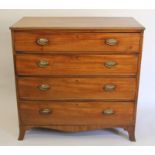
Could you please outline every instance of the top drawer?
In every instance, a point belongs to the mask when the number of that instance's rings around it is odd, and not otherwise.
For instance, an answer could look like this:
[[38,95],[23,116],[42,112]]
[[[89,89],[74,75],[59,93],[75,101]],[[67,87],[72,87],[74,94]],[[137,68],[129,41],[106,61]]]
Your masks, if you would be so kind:
[[138,33],[84,33],[78,32],[80,33],[70,32],[62,32],[42,31],[15,31],[14,36],[15,45],[15,49],[16,51],[25,52],[73,52],[77,51],[86,52],[92,52],[96,51],[101,52],[101,51],[108,52],[137,52],[139,51],[140,41],[140,34]]

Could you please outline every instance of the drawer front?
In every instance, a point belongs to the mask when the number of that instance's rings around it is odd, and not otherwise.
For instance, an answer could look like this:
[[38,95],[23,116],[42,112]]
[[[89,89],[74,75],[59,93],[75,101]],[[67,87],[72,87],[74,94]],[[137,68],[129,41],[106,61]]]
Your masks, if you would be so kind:
[[18,78],[17,84],[18,84],[19,99],[32,100],[53,100],[74,99],[90,99],[111,99],[111,100],[115,99],[130,100],[134,100],[135,98],[136,84],[136,79],[134,78],[46,78],[20,77],[22,78]]
[[15,50],[17,51],[32,52],[57,52],[55,51],[64,52],[71,52],[78,51],[89,52],[89,53],[94,51],[123,52],[137,52],[139,51],[140,41],[140,34],[138,33],[55,33],[43,31],[18,31],[14,33],[15,46]]
[[81,55],[77,54],[61,55],[50,55],[46,54],[42,55],[42,54],[37,55],[23,54],[18,54],[20,55],[16,55],[16,68],[17,74],[22,75],[43,75],[41,76],[50,75],[135,75],[137,71],[137,64],[138,56],[136,55]]
[[39,125],[37,126],[46,125],[98,125],[120,125],[131,125],[133,122],[134,107],[134,103],[130,102],[107,102],[109,103],[103,102],[51,102],[39,102],[32,101],[28,102],[20,102],[19,104],[21,120],[24,125]]

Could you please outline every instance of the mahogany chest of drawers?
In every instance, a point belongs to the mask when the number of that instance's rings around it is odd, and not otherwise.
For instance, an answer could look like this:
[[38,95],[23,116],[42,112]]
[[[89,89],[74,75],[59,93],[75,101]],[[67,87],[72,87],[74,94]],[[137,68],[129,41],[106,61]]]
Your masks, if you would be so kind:
[[144,27],[132,18],[128,18],[88,17],[25,17],[11,27],[15,71],[16,85],[20,132],[19,135],[19,140],[23,140],[26,130],[36,127],[50,128],[62,131],[73,132],[99,129],[104,128],[114,128],[118,127],[123,128],[128,132],[130,141],[135,141],[135,133],[136,112],[138,92],[142,49],[142,44]]

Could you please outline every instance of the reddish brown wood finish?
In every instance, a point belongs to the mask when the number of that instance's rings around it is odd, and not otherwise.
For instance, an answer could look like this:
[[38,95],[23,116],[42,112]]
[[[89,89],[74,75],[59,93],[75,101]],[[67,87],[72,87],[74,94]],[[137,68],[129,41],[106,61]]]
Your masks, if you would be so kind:
[[[15,50],[17,51],[32,52],[41,52],[39,51],[46,52],[51,52],[51,53],[56,51],[63,52],[73,52],[84,51],[89,53],[95,51],[105,51],[118,53],[119,52],[127,53],[129,52],[133,52],[135,53],[139,51],[139,47],[140,37],[139,33],[87,33],[55,33],[51,33],[44,31],[36,31],[38,32],[32,31],[19,31],[15,32]],[[45,38],[48,40],[48,44],[42,46],[37,44],[37,40],[41,38]],[[111,46],[106,44],[106,39],[115,39],[119,42],[115,45]]]
[[[132,125],[133,121],[133,117],[134,103],[130,102],[114,102],[116,103],[108,102],[38,102],[32,101],[34,102],[20,102],[20,108],[22,121],[23,125],[76,125],[110,125],[112,124],[117,126],[122,125]],[[45,109],[45,108],[50,109],[52,113],[46,114],[40,114],[40,110]],[[115,114],[107,115],[102,112],[107,109],[111,109],[115,112],[113,113]]]
[[[45,55],[40,54],[35,55],[30,54],[28,55],[20,54],[16,56],[16,62],[17,74],[22,75],[38,75],[42,76],[49,75],[136,75],[137,71],[137,66],[138,56],[136,55],[90,55],[84,54],[86,55],[80,54],[56,55],[44,54]],[[49,62],[48,66],[44,67],[39,67],[38,63],[43,60]],[[117,64],[111,67],[110,68],[106,66],[106,63],[110,61],[114,61]]]
[[[15,67],[16,85],[19,120],[19,140],[23,140],[26,130],[35,127],[49,128],[69,132],[74,132],[92,130],[104,128],[111,128],[120,127],[125,129],[128,132],[130,141],[135,141],[135,134],[136,112],[138,93],[140,72],[140,68],[142,52],[142,44],[144,27],[142,26],[132,18],[108,18],[96,17],[92,18],[88,17],[80,18],[49,18],[35,18],[32,17],[28,18],[24,18],[11,27],[12,32],[13,54]],[[36,42],[40,38],[44,38],[48,39],[48,44],[43,46],[38,45]],[[116,45],[111,46],[106,44],[106,39],[115,39],[118,41]],[[112,91],[105,91],[105,84],[113,84],[116,88]],[[41,84],[47,84],[51,87],[46,91],[42,91],[38,89]],[[39,67],[38,62],[42,60],[48,61],[47,67]],[[115,61],[117,64],[109,68],[104,64],[108,61]],[[115,112],[110,115],[104,115],[103,110],[111,109]],[[50,114],[44,115],[39,112],[44,109],[47,113],[50,108]]]
[[75,30],[79,32],[80,31],[88,32],[88,31],[92,32],[96,31],[99,32],[142,32],[144,29],[144,27],[133,18],[131,17],[24,17],[12,26],[10,28],[13,30],[39,30],[52,30],[57,31],[62,30],[66,31],[66,30],[70,32],[71,31],[75,31]]
[[[21,77],[23,78],[18,78],[17,85],[18,83],[19,93],[19,99],[30,100],[61,100],[68,99],[66,100],[73,99],[73,100],[80,99],[87,99],[91,100],[95,99],[116,100],[134,100],[135,98],[136,86],[136,82],[135,78],[44,78],[34,78],[26,77],[28,78]],[[107,91],[103,88],[108,84],[111,84],[116,86],[115,90],[111,91]],[[39,88],[42,84],[46,84],[50,87],[48,90],[44,91],[40,90]]]

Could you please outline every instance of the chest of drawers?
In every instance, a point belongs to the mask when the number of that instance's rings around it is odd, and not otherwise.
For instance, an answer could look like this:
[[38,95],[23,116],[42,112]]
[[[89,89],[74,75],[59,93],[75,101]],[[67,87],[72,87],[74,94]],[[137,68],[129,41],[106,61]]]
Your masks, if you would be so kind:
[[23,140],[26,130],[37,127],[48,128],[69,132],[74,132],[99,129],[104,128],[114,128],[118,127],[123,128],[128,132],[130,141],[135,141],[135,133],[136,112],[138,92],[140,69],[142,50],[142,44],[144,27],[132,18],[84,17],[58,17],[25,17],[11,27],[15,72],[18,110],[19,120],[19,140]]

